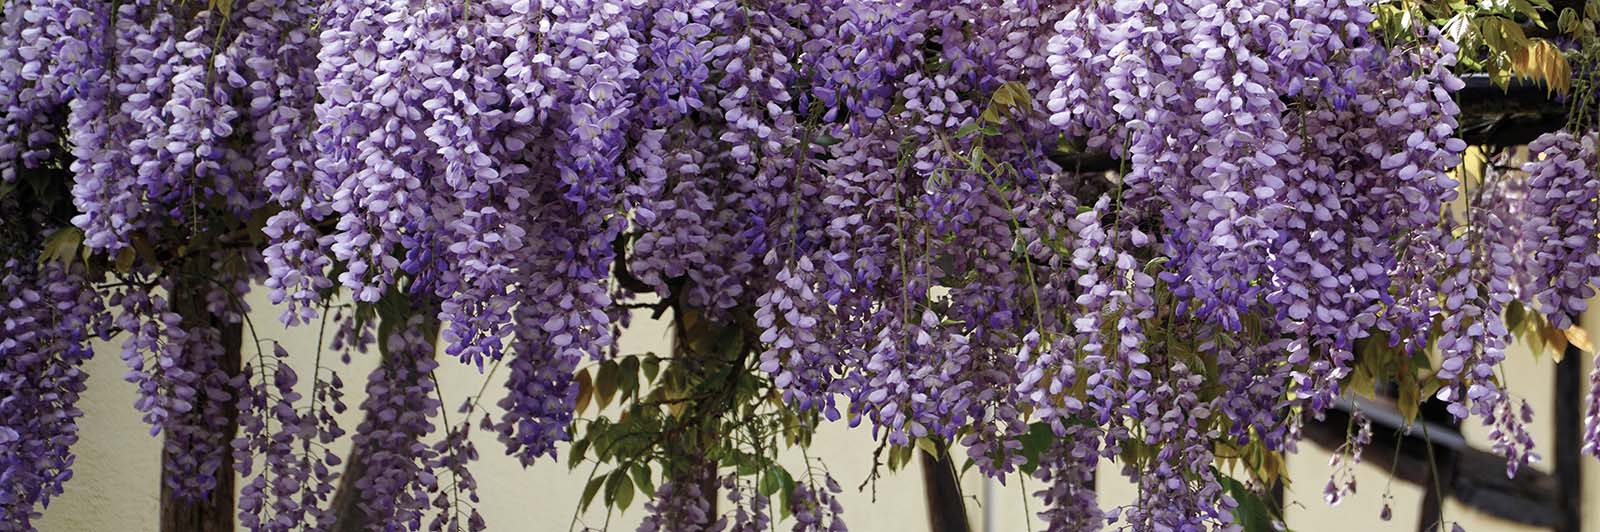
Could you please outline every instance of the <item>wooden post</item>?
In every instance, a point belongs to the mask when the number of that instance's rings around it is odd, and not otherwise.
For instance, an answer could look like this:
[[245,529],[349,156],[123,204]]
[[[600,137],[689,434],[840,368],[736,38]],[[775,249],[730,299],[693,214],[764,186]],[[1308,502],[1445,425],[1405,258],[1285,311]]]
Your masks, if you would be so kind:
[[364,532],[370,528],[369,519],[359,506],[362,499],[360,490],[355,484],[366,474],[369,449],[353,447],[346,461],[346,468],[341,474],[330,508],[335,520],[330,530],[334,532]]
[[941,448],[939,457],[921,450],[914,451],[920,456],[930,532],[970,532],[971,528],[962,497],[958,479],[947,449]]
[[1555,365],[1553,393],[1553,419],[1555,435],[1554,452],[1554,475],[1556,479],[1558,496],[1556,503],[1560,515],[1554,528],[1556,532],[1582,532],[1582,472],[1583,420],[1582,363],[1583,351],[1569,344],[1565,349],[1563,361]]

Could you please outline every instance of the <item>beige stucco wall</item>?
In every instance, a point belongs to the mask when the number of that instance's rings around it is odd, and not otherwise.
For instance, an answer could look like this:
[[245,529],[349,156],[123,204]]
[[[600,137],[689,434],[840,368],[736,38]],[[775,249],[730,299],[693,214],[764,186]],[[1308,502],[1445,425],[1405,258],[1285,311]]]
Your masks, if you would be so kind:
[[[156,529],[159,444],[132,409],[133,387],[120,379],[123,370],[116,343],[97,345],[97,356],[89,365],[89,389],[83,398],[82,440],[77,447],[76,475],[63,495],[46,510],[41,529],[47,532],[143,531]],[[481,461],[476,467],[482,499],[480,509],[494,531],[568,531],[584,480],[585,471],[569,472],[564,465],[547,461],[526,470],[504,455],[491,434],[480,434]],[[1308,442],[1287,463],[1291,472],[1289,525],[1298,532],[1378,530],[1415,531],[1421,489],[1401,482],[1393,483],[1394,519],[1386,523],[1378,517],[1388,473],[1366,465],[1359,468],[1359,491],[1337,508],[1323,504],[1321,490],[1328,476],[1328,455]],[[926,522],[919,472],[914,468],[878,481],[875,504],[870,493],[854,489],[869,473],[873,443],[865,430],[849,430],[840,423],[822,428],[811,454],[823,458],[845,489],[846,520],[855,531],[924,530]],[[1042,530],[1041,524],[1023,509],[1024,486],[1014,479],[1005,486],[990,483],[985,497],[985,481],[970,473],[962,481],[975,531],[990,523],[992,531]],[[1511,352],[1507,367],[1512,393],[1529,398],[1542,416],[1550,411],[1548,380],[1551,370],[1549,356],[1535,360],[1523,347]],[[300,374],[307,375],[316,335],[311,329],[283,330],[275,320],[276,313],[259,293],[252,295],[253,321],[261,338],[281,341],[294,355]],[[622,340],[626,352],[666,350],[665,326],[640,314]],[[447,401],[453,405],[466,393],[476,391],[483,379],[474,368],[447,362],[438,372]],[[1585,462],[1586,490],[1593,502],[1585,507],[1588,529],[1600,532],[1600,464]],[[1477,531],[1518,529],[1449,504],[1445,516]],[[1103,505],[1125,504],[1133,499],[1133,488],[1125,481],[1110,474],[1100,476]],[[610,518],[610,530],[632,531],[643,513],[637,501],[630,512]],[[1543,444],[1550,442],[1551,432],[1547,416],[1536,421],[1534,436]],[[603,511],[591,510],[578,525],[599,528],[607,522]],[[359,403],[361,378],[347,378],[353,407]],[[350,374],[362,374],[376,363],[371,359],[355,360]],[[1592,337],[1600,338],[1600,319],[1586,322]],[[1468,437],[1482,443],[1482,430],[1467,428]],[[352,430],[356,423],[353,410],[343,423]],[[489,404],[498,399],[499,388],[491,385]],[[1039,510],[1038,500],[1028,501],[1033,511]],[[788,458],[798,466],[798,455]]]

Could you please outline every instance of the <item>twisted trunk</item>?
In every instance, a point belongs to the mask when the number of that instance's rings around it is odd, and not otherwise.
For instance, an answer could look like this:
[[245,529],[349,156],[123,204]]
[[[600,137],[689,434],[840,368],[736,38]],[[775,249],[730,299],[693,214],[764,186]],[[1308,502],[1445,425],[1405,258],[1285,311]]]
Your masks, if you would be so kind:
[[[369,458],[373,450],[369,447],[353,446],[345,460],[345,469],[340,475],[335,494],[330,504],[330,509],[335,518],[331,532],[361,532],[373,529],[375,525],[360,505],[365,499],[358,483],[367,474]],[[436,346],[440,327],[434,311],[426,310],[426,320],[423,325],[429,345]],[[404,326],[414,311],[408,308],[403,312],[381,318],[385,324]],[[388,366],[400,359],[390,355],[386,342],[378,342],[382,366]],[[380,327],[380,339],[388,334],[386,327]],[[423,377],[414,372],[405,373],[419,379]],[[440,405],[441,410],[448,405]]]
[[[160,479],[160,530],[167,532],[231,532],[235,526],[235,469],[231,452],[223,452],[215,486],[203,499],[193,500],[178,496],[162,475]],[[219,332],[222,358],[219,362],[221,369],[231,378],[241,373],[243,331],[241,323],[227,323],[223,316],[214,314],[207,308],[206,295],[210,288],[209,266],[202,265],[198,269],[192,268],[179,278],[171,295],[173,306],[187,329],[210,328]],[[238,432],[238,417],[236,397],[223,397],[226,422],[221,441],[230,443]],[[163,471],[167,471],[178,458],[164,446],[162,453]],[[203,386],[194,399],[195,404],[203,404],[216,398],[209,397]]]

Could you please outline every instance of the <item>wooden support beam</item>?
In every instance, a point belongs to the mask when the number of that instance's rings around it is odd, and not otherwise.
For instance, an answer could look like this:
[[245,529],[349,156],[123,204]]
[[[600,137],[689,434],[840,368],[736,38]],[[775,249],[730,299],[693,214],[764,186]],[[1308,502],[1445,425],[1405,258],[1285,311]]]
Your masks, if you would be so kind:
[[915,451],[920,459],[930,532],[972,532],[955,469],[947,449],[941,446],[939,457],[924,451]]
[[1584,419],[1583,421],[1582,362],[1585,352],[1570,344],[1565,348],[1564,357],[1554,368],[1553,404],[1554,442],[1554,472],[1557,496],[1555,501],[1559,518],[1554,528],[1555,532],[1579,532],[1583,531],[1582,520],[1582,469],[1584,462],[1582,455]]
[[1547,87],[1537,83],[1514,79],[1505,89],[1495,86],[1486,75],[1471,75],[1463,78],[1467,85],[1455,95],[1461,110],[1457,134],[1469,144],[1492,146],[1517,146],[1527,144],[1542,134],[1560,129],[1567,121],[1568,104],[1554,99]]
[[1443,494],[1470,508],[1514,523],[1561,530],[1567,520],[1559,510],[1559,494],[1556,477],[1529,467],[1521,468],[1515,478],[1506,478],[1504,458],[1489,452],[1474,448],[1452,427],[1424,418],[1408,426],[1401,415],[1391,405],[1363,399],[1354,401],[1342,400],[1326,411],[1323,419],[1306,418],[1303,428],[1304,438],[1331,451],[1344,444],[1351,413],[1358,410],[1372,422],[1372,442],[1362,458],[1379,469],[1394,471],[1394,478],[1430,489],[1434,485],[1428,451],[1432,446],[1435,462],[1448,469],[1439,479]]

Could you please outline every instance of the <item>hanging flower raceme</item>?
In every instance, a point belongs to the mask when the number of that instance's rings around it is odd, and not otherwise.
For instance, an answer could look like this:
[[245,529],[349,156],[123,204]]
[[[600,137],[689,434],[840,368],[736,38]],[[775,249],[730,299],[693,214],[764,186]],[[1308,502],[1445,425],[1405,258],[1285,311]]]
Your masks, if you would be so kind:
[[714,514],[714,494],[706,493],[704,488],[712,484],[711,471],[698,470],[663,483],[653,495],[653,500],[645,505],[645,510],[650,513],[641,523],[636,532],[708,532],[724,530],[727,526],[726,520]]
[[796,484],[794,492],[789,496],[790,510],[794,515],[796,522],[793,528],[794,532],[845,532],[847,528],[842,517],[844,509],[836,497],[843,490],[830,474],[824,474],[820,482],[814,480]]
[[161,290],[130,287],[112,292],[108,305],[115,310],[115,326],[125,335],[121,355],[129,370],[123,378],[137,386],[139,397],[135,405],[151,428],[151,435],[165,433],[166,482],[185,497],[200,497],[216,486],[223,456],[230,452],[232,442],[223,439],[230,421],[227,411],[233,400],[232,391],[244,385],[240,376],[221,365],[225,359],[220,330],[208,323],[187,322],[177,308],[182,303],[191,313],[197,304],[191,295],[178,296],[192,299],[179,304],[165,294],[173,293],[174,283],[164,282],[157,285]]
[[606,357],[612,349],[611,326],[618,320],[609,289],[616,241],[627,223],[621,208],[624,180],[626,126],[635,114],[633,88],[639,77],[636,62],[640,53],[631,25],[644,13],[642,3],[576,3],[548,12],[553,17],[547,52],[554,58],[543,74],[560,97],[546,141],[528,150],[526,163],[539,178],[530,178],[530,200],[542,206],[541,211],[520,213],[529,237],[542,245],[523,247],[515,264],[524,285],[514,315],[520,336],[514,342],[507,396],[499,403],[505,414],[496,427],[509,452],[527,464],[541,456],[554,454],[554,443],[565,440],[578,390],[571,373],[582,359]]
[[[1596,136],[1592,131],[1579,134],[1560,131],[1541,136],[1529,145],[1529,160],[1521,167],[1527,174],[1525,183],[1520,183],[1522,223],[1519,243],[1527,264],[1522,288],[1551,326],[1560,329],[1570,328],[1587,308],[1586,299],[1593,296],[1595,283],[1600,280],[1600,258],[1596,258],[1596,225],[1600,223],[1600,177],[1593,172],[1600,159],[1596,151]],[[1586,400],[1584,453],[1600,457],[1600,395],[1592,386]],[[1600,370],[1591,370],[1590,383],[1600,382]]]
[[72,477],[73,454],[71,447],[78,439],[77,419],[83,415],[77,404],[87,376],[80,367],[93,354],[90,341],[100,327],[101,301],[83,275],[82,267],[50,261],[39,263],[10,258],[5,264],[6,274],[0,278],[0,383],[0,457],[0,519],[0,528],[31,529],[40,509],[62,493],[63,484]]
[[[1479,416],[1512,469],[1533,458],[1526,407],[1494,377],[1512,335],[1501,317],[1521,299],[1557,328],[1571,327],[1600,278],[1600,190],[1594,134],[1552,133],[1534,142],[1526,176],[1458,183],[1456,46],[1433,30],[1380,34],[1371,5],[1350,0],[1041,2],[1025,0],[746,2],[727,0],[248,1],[235,2],[12,0],[0,18],[0,178],[8,187],[41,168],[64,168],[89,261],[69,267],[8,250],[0,383],[0,444],[45,458],[5,461],[7,522],[26,522],[65,479],[86,329],[55,326],[105,320],[119,329],[141,416],[166,438],[169,483],[190,498],[217,487],[229,455],[245,477],[238,510],[250,529],[325,527],[337,458],[319,450],[343,436],[329,412],[342,393],[321,367],[307,379],[284,364],[285,352],[228,352],[250,283],[262,281],[289,326],[326,320],[327,298],[347,293],[364,312],[406,296],[424,302],[445,353],[480,368],[504,364],[506,393],[484,423],[524,465],[555,454],[575,419],[581,363],[611,357],[635,296],[740,328],[759,378],[790,408],[860,424],[891,445],[962,443],[981,472],[999,477],[1034,464],[1051,530],[1097,529],[1106,522],[1087,484],[1103,457],[1121,460],[1143,495],[1115,517],[1137,529],[1228,528],[1234,503],[1209,467],[1224,446],[1292,450],[1301,413],[1321,414],[1349,389],[1358,346],[1410,358],[1437,344],[1439,396],[1458,417]],[[355,482],[367,516],[399,528],[475,528],[472,419],[446,428],[431,378],[433,341],[416,324],[386,324],[385,360],[369,381],[356,446],[374,451]],[[740,477],[713,468],[660,486],[644,529],[770,529],[772,502]],[[786,493],[799,530],[842,530],[836,483],[821,477]],[[365,321],[337,316],[335,345],[357,351],[372,339]],[[103,311],[86,283],[90,272],[116,274]],[[1114,173],[1068,167],[1109,155]],[[1043,451],[1022,444],[1038,433],[1056,437]],[[713,512],[722,489],[733,510]],[[1466,188],[1465,212],[1450,210]]]
[[67,0],[30,0],[7,4],[0,19],[0,181],[11,182],[17,179],[18,166],[34,167],[46,161],[52,144],[60,139],[60,116],[75,99],[90,91],[105,73],[107,63],[102,28],[109,24],[112,4],[100,3],[84,4]]
[[396,324],[385,344],[386,357],[369,377],[366,387],[367,396],[360,408],[367,414],[352,438],[353,446],[366,452],[366,469],[352,486],[360,493],[359,505],[369,523],[386,523],[408,530],[419,530],[430,505],[430,493],[439,489],[438,477],[431,466],[436,456],[426,440],[436,431],[441,405],[435,394],[435,384],[432,373],[438,364],[433,358],[434,346],[426,335],[423,316],[413,316],[403,324]]
[[[235,467],[249,481],[241,488],[238,502],[240,519],[247,528],[255,530],[286,530],[312,522],[323,528],[332,524],[333,515],[322,511],[322,505],[332,494],[333,484],[328,464],[338,462],[338,458],[325,451],[314,454],[309,445],[320,437],[331,434],[320,429],[316,412],[303,413],[294,406],[301,398],[296,388],[298,376],[284,361],[289,354],[276,344],[271,358],[260,357],[255,365],[243,366],[244,375],[262,375],[252,387],[239,393],[240,435],[233,443]],[[258,451],[262,457],[260,463],[255,462]]]
[[1525,277],[1529,282],[1528,295],[1556,328],[1566,329],[1587,309],[1585,301],[1594,295],[1594,284],[1600,280],[1600,255],[1594,238],[1600,219],[1600,178],[1594,170],[1600,162],[1595,133],[1575,134],[1561,131],[1544,135],[1529,144],[1529,161],[1522,167],[1527,174],[1524,218],[1520,230],[1525,250],[1530,251]]
[[310,29],[309,22],[318,14],[308,2],[290,1],[249,3],[243,24],[251,29],[240,36],[240,45],[250,47],[244,63],[247,70],[248,117],[251,121],[254,165],[261,184],[271,203],[281,209],[266,220],[263,230],[268,242],[262,253],[268,275],[263,284],[271,290],[269,297],[274,304],[287,304],[280,319],[290,325],[308,323],[316,317],[315,304],[333,284],[325,275],[332,262],[327,245],[331,238],[321,234],[314,225],[328,217],[328,182],[314,170],[316,148],[313,135],[315,130],[316,70],[321,37]]

